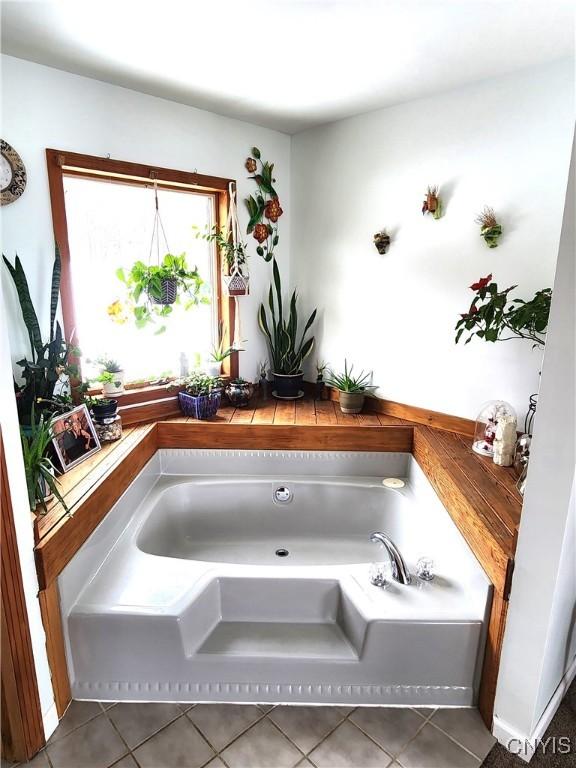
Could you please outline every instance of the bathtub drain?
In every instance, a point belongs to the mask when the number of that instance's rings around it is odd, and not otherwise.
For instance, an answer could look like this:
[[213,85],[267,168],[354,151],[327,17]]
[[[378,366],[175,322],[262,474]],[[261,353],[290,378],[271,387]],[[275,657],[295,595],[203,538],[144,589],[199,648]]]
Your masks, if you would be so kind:
[[280,548],[276,550],[275,554],[279,557],[285,557],[289,555],[289,551],[288,550],[283,548]]

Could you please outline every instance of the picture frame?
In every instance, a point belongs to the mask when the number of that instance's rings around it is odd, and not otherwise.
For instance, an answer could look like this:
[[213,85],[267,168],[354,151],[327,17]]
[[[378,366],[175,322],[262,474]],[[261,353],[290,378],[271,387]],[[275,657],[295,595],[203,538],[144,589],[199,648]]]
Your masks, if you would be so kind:
[[80,405],[65,413],[54,417],[51,422],[53,434],[52,444],[62,467],[63,472],[67,472],[101,449],[101,445],[97,435],[86,405]]

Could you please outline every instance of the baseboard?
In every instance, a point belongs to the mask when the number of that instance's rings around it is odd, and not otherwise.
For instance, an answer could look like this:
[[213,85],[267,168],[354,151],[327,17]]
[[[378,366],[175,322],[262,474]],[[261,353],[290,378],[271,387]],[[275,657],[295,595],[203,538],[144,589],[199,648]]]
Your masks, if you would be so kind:
[[526,762],[530,762],[565,694],[572,682],[576,677],[576,656],[575,656],[552,696],[548,704],[535,727],[530,735],[522,734],[516,730],[507,722],[495,715],[493,721],[493,734],[499,743]]

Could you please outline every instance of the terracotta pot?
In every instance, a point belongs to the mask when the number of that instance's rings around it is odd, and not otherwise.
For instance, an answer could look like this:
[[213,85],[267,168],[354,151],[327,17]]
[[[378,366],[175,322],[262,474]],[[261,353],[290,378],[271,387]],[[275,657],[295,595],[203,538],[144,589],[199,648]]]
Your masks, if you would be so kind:
[[339,394],[340,407],[342,412],[348,414],[356,414],[361,412],[365,398],[365,393],[361,392],[341,392]]

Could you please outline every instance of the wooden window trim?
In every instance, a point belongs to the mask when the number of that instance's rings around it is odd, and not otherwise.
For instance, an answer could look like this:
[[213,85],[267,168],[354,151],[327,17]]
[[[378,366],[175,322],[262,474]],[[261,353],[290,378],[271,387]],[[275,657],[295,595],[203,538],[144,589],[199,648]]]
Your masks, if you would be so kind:
[[[71,176],[97,179],[122,184],[151,186],[153,179],[162,188],[196,192],[214,197],[215,225],[223,227],[227,219],[229,204],[229,184],[235,180],[183,171],[52,149],[46,149],[46,157],[55,241],[59,246],[62,264],[61,283],[60,290],[64,333],[66,340],[71,341],[77,327],[71,272],[71,260],[65,202],[64,177]],[[224,345],[232,345],[235,325],[235,302],[223,290],[221,277],[222,271],[222,256],[217,249],[214,292],[216,297],[218,321],[223,323],[225,330]],[[131,395],[130,403],[143,405],[138,420],[143,420],[149,406],[151,419],[154,413],[154,403],[148,401],[156,399],[155,384],[150,387],[141,387],[137,395]],[[239,375],[238,353],[234,352],[223,364],[223,375],[234,378]],[[74,341],[81,347],[81,339],[75,336]]]

